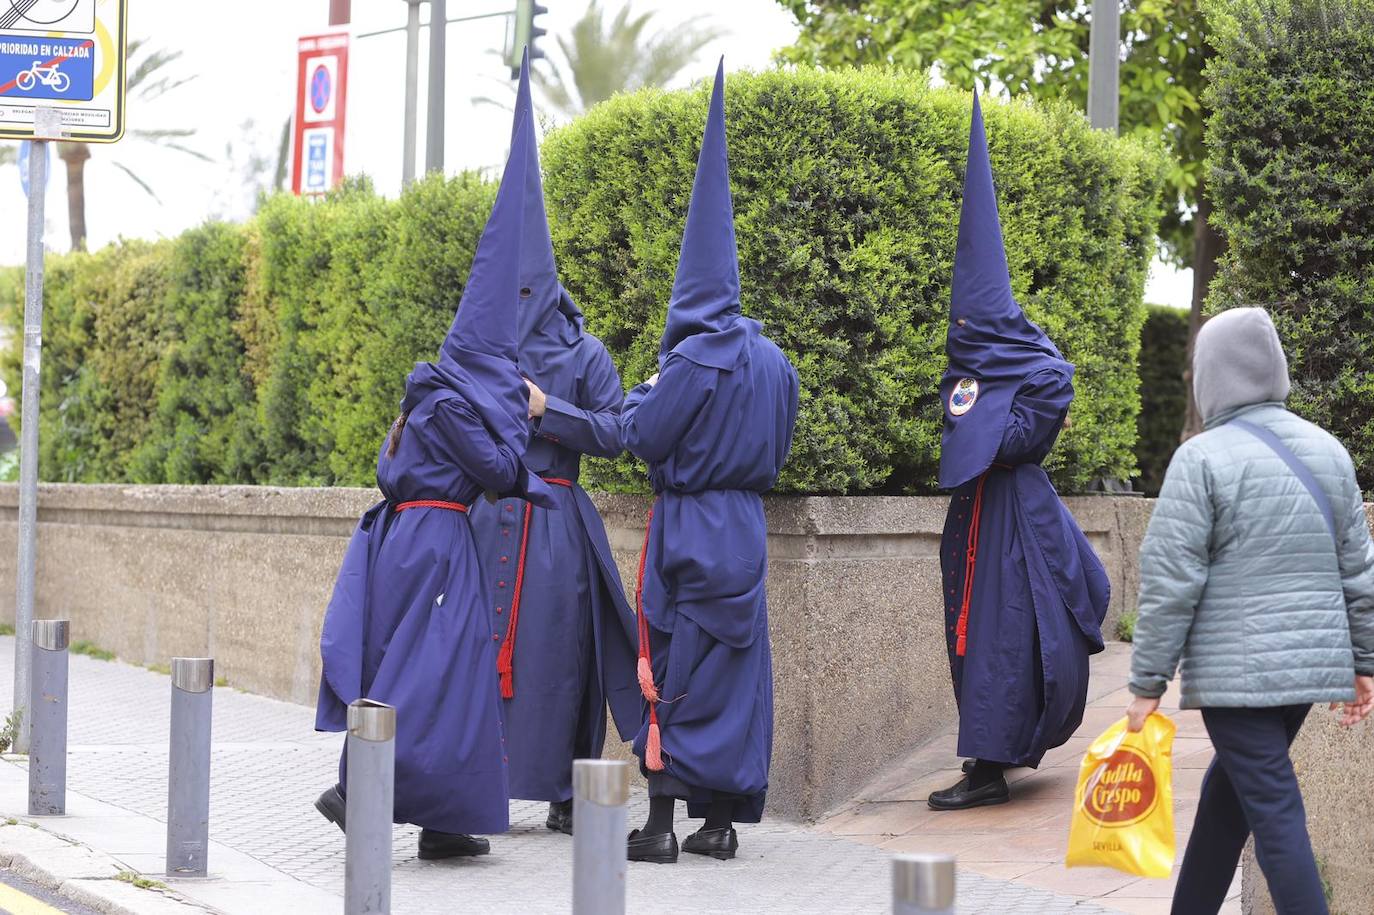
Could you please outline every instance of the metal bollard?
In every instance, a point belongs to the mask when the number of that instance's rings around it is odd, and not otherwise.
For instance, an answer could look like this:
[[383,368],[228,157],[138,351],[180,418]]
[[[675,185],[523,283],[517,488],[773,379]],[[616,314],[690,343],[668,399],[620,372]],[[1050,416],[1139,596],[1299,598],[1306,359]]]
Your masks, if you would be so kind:
[[30,701],[31,729],[29,756],[29,816],[59,816],[65,814],[68,708],[68,653],[70,625],[68,620],[34,620],[30,626],[33,646]]
[[893,861],[893,915],[955,915],[956,878],[955,857],[943,854],[908,854],[896,856]]
[[384,915],[391,910],[392,827],[394,803],[394,768],[396,713],[395,707],[361,698],[349,706],[346,768],[345,915]]
[[596,759],[574,760],[573,775],[574,804],[573,895],[573,915],[623,915],[626,908],[627,833],[626,826],[630,779],[630,768],[628,762]]
[[172,663],[171,727],[170,732],[166,860],[166,874],[175,877],[203,877],[207,875],[212,704],[214,675],[214,661],[208,658],[173,658]]

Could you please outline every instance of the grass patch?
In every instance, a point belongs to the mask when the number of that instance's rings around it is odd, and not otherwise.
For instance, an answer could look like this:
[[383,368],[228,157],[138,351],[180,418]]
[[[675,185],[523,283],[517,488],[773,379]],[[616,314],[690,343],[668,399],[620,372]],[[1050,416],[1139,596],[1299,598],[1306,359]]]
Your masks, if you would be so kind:
[[1129,643],[1133,642],[1138,619],[1138,610],[1130,610],[1123,613],[1116,623],[1116,638],[1123,642]]
[[116,656],[113,652],[106,650],[88,641],[75,641],[68,647],[71,654],[83,655],[104,661],[114,661]]
[[226,677],[220,676],[215,679],[214,684],[215,687],[228,687],[229,683]]
[[11,826],[18,825],[19,821],[15,818],[11,817],[6,820],[5,825]]
[[15,626],[9,623],[0,623],[0,636],[11,636],[15,635]]
[[167,889],[166,884],[161,882],[145,878],[131,871],[123,871],[118,874],[115,879],[130,884],[139,889],[154,890]]
[[144,665],[144,668],[152,672],[170,676],[171,674],[171,669],[169,665],[158,663],[150,663]]

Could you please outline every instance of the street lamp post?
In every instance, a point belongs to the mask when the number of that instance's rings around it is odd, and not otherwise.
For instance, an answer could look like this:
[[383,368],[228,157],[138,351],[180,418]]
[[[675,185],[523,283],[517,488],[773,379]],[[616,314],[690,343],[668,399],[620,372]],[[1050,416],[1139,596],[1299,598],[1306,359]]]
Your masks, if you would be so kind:
[[1116,132],[1119,126],[1119,81],[1120,17],[1119,0],[1093,0],[1090,28],[1088,114],[1091,127]]

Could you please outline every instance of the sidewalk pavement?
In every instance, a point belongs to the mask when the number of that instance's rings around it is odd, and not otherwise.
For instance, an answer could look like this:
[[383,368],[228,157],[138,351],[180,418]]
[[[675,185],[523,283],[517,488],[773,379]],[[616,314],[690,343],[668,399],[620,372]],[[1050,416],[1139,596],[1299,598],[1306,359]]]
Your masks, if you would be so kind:
[[[338,913],[343,891],[343,835],[313,810],[313,799],[335,779],[341,735],[313,733],[313,710],[218,687],[214,694],[209,880],[191,880],[163,877],[170,680],[166,676],[122,663],[71,657],[68,817],[26,818],[27,775],[23,758],[7,757],[0,764],[0,824],[7,815],[17,823],[0,826],[0,863],[104,911],[156,915],[210,911],[256,915],[261,912]],[[630,912],[881,913],[890,909],[890,850],[798,825],[775,821],[741,828],[741,855],[731,863],[684,855],[678,866],[630,865],[627,881]],[[544,829],[545,804],[514,802],[511,833],[493,837],[490,857],[425,863],[416,859],[416,828],[395,827],[393,911],[410,915],[459,911],[557,913],[570,910],[572,840]],[[1060,892],[1004,879],[1006,875],[962,871],[959,888],[960,913],[1099,913],[1108,911]],[[10,700],[13,638],[0,638],[0,701]],[[631,824],[643,820],[648,802],[641,792],[632,797]],[[167,885],[137,888],[130,871]],[[955,850],[963,836],[925,844]],[[694,827],[679,818],[679,838]]]
[[[1109,869],[1064,867],[1072,802],[1082,757],[1095,738],[1123,716],[1132,698],[1125,687],[1130,666],[1130,645],[1109,642],[1106,651],[1093,657],[1088,706],[1083,724],[1067,744],[1048,753],[1039,770],[1014,770],[1008,774],[1013,800],[1007,805],[955,813],[929,811],[925,800],[931,791],[949,786],[960,778],[953,731],[901,761],[890,773],[867,787],[856,799],[819,823],[817,828],[894,853],[936,851],[956,854],[962,870],[1062,894],[1112,910],[1143,915],[1167,915],[1177,875],[1168,880],[1143,879]],[[1169,691],[1161,707],[1179,727],[1173,749],[1173,781],[1177,860],[1181,862],[1195,814],[1203,775],[1213,755],[1199,711],[1178,711],[1176,690]],[[1239,871],[1223,914],[1241,913]]]

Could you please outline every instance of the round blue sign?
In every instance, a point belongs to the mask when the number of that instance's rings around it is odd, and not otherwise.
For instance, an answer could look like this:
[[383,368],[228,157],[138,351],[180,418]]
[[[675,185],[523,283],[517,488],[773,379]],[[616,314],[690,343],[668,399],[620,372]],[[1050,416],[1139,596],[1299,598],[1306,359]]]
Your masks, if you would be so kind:
[[332,90],[332,82],[330,73],[327,67],[319,64],[313,72],[310,83],[310,99],[313,110],[318,114],[323,113],[329,103]]

